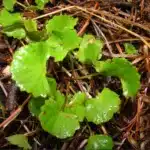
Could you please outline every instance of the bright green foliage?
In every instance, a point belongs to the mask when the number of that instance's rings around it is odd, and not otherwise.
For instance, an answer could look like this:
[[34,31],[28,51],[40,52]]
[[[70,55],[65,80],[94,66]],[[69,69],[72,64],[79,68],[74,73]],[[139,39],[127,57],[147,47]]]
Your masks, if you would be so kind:
[[[41,106],[45,104],[45,100],[47,99],[40,97],[36,97],[38,98],[31,98],[28,104],[28,107],[33,116],[34,116],[38,117],[41,111],[41,109],[40,111]],[[56,82],[54,78],[47,78],[48,83],[49,85],[49,89],[48,96],[54,98],[55,96],[57,100],[57,97],[60,97],[58,96],[62,97],[60,93],[58,92],[56,90]],[[55,93],[57,92],[57,94]]]
[[74,93],[76,94],[69,100],[69,104],[68,105],[70,106],[79,105],[84,103],[86,99],[86,97],[85,93],[79,92],[78,93]]
[[62,61],[69,51],[79,47],[79,46],[81,39],[82,38],[78,37],[77,33],[74,28],[77,22],[77,19],[75,19],[69,16],[65,15],[59,15],[61,16],[57,16],[53,17],[50,21],[49,20],[46,26],[47,32],[51,34],[50,38],[47,41],[47,42],[49,46],[49,50],[50,56],[54,57],[56,62],[58,61]]
[[80,61],[84,63],[91,63],[101,58],[102,52],[103,42],[100,40],[96,40],[94,36],[90,35],[85,35],[82,40],[80,46],[79,50],[77,54],[77,56],[79,60]]
[[13,37],[19,39],[25,38],[26,34],[25,30],[22,27],[22,18],[20,14],[18,13],[9,13],[7,10],[3,9],[0,13],[0,23],[3,27],[3,32],[9,37]]
[[88,140],[88,143],[86,147],[86,150],[112,150],[113,149],[113,145],[114,145],[111,137],[106,135],[92,135],[94,136],[90,136]]
[[63,109],[65,101],[65,97],[61,94],[58,92],[57,91],[58,95],[55,99],[56,100],[51,99],[47,100],[43,106],[41,108],[41,112],[39,116],[40,121],[42,126],[44,130],[59,138],[64,138],[71,137],[75,132],[80,127],[78,119],[76,115],[69,113],[63,111]]
[[120,78],[122,84],[123,90],[123,92],[124,96],[128,97],[132,97],[135,96],[140,87],[140,76],[136,70],[136,69],[130,62],[123,58],[115,58],[111,60],[102,61],[98,61],[95,63],[95,67],[96,71],[102,73],[103,75],[112,76],[116,76]]
[[7,137],[7,139],[11,144],[16,145],[19,147],[25,149],[23,150],[31,149],[31,146],[29,144],[27,139],[25,135],[21,134],[17,134],[15,135],[14,135]]
[[[95,39],[92,35],[85,35],[81,41],[81,39],[74,28],[78,20],[66,15],[55,16],[47,23],[46,28],[41,31],[38,31],[36,21],[32,20],[22,20],[20,14],[11,14],[5,10],[0,11],[0,23],[3,27],[3,32],[10,36],[21,39],[27,37],[29,41],[33,42],[21,48],[15,52],[11,67],[12,78],[20,88],[21,90],[32,94],[34,98],[31,99],[28,106],[30,111],[34,116],[38,117],[44,130],[59,138],[65,138],[73,136],[76,130],[80,128],[80,124],[78,124],[84,120],[85,116],[87,120],[96,124],[100,124],[109,121],[118,110],[119,112],[120,100],[117,94],[106,88],[94,98],[86,100],[86,97],[84,93],[79,92],[72,96],[68,96],[66,97],[58,91],[55,79],[46,76],[46,63],[49,57],[54,57],[56,62],[62,61],[71,50],[78,49],[77,56],[79,60],[84,63],[91,63],[95,65],[96,71],[108,76],[115,76],[120,77],[123,88],[124,95],[128,97],[135,95],[140,86],[140,77],[135,68],[125,59],[119,58],[115,58],[111,60],[103,61],[98,61],[101,57],[101,53],[103,45],[103,42]],[[106,146],[113,148],[109,138],[100,136],[95,139],[95,144],[88,144],[87,148],[91,146],[92,147],[98,145],[102,150]],[[41,8],[49,1],[44,1],[36,0],[38,7]],[[88,143],[93,140],[90,139]],[[35,41],[41,41],[39,42],[34,42]]]
[[64,110],[64,112],[72,114],[77,116],[78,117],[78,121],[82,122],[85,116],[85,107],[82,105],[75,105],[77,106],[66,107]]
[[84,103],[86,99],[86,97],[85,93],[77,92],[79,93],[77,93],[72,97],[70,101],[66,106],[64,110],[64,111],[68,113],[75,114],[78,118],[78,119],[80,122],[83,121],[83,120],[85,116],[85,110]]
[[10,11],[13,11],[14,4],[16,3],[16,0],[3,0],[3,5],[5,8],[6,9]]
[[10,13],[6,10],[4,9],[0,11],[0,24],[4,27],[9,26],[15,23],[23,21],[22,20],[22,18],[20,14],[18,13]]
[[20,28],[10,31],[6,31],[5,34],[9,37],[17,38],[18,39],[22,39],[26,37],[26,33],[24,29]]
[[43,9],[45,5],[49,0],[35,0],[36,5],[37,3],[37,8],[42,10]]
[[32,32],[37,31],[37,24],[36,20],[28,19],[29,20],[24,20],[24,24],[25,28],[28,32]]
[[136,48],[131,44],[129,43],[124,43],[125,50],[127,54],[136,54],[137,52]]
[[58,61],[62,61],[67,54],[68,52],[68,50],[64,49],[62,45],[62,41],[56,36],[54,35],[50,37],[47,41],[47,42],[49,46],[49,55],[53,57],[54,57],[56,62]]
[[42,110],[40,110],[42,105],[44,105],[45,101],[45,99],[41,97],[36,97],[38,98],[31,98],[28,104],[28,107],[30,111],[32,114],[32,116],[34,116],[38,117],[41,111]]
[[11,67],[12,77],[16,82],[22,91],[27,91],[28,93],[32,93],[34,97],[41,96],[46,96],[49,92],[50,90],[48,82],[46,76],[46,62],[49,57],[48,53],[47,52],[47,47],[44,42],[40,42],[38,43],[32,43],[21,48],[14,54],[14,58]]
[[66,15],[58,15],[60,16],[55,16],[50,20],[48,22],[46,26],[46,30],[47,28],[48,33],[52,33],[54,31],[61,32],[69,30],[73,30],[75,25],[77,24],[77,19],[78,21],[77,17],[76,19],[70,16]]
[[78,36],[76,31],[74,30],[65,30],[62,32],[58,33],[58,38],[59,36],[61,40],[63,45],[63,48],[67,50],[72,50],[79,47],[80,42],[81,38],[79,37]]
[[78,37],[76,32],[72,30],[68,30],[65,32],[60,32],[58,33],[57,31],[57,34],[53,34],[47,41],[47,42],[49,46],[49,52],[50,56],[54,57],[56,62],[58,61],[62,61],[70,50],[77,48],[79,46],[80,38]]
[[85,104],[86,110],[86,117],[89,122],[92,122],[96,124],[100,124],[108,121],[113,117],[113,114],[119,111],[120,104],[120,100],[118,95],[114,92],[106,88],[104,88],[102,92],[97,95],[96,98],[94,98],[87,100]]

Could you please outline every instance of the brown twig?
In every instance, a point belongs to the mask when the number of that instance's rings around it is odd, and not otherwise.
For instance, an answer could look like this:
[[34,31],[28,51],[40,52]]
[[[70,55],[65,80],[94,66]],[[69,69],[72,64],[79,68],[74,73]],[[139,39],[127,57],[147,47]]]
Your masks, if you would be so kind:
[[[83,26],[78,33],[79,36],[82,36],[85,32],[85,31],[89,24],[92,17],[92,15],[90,15]],[[99,5],[97,1],[94,7],[94,9],[96,9],[100,6]]]
[[31,95],[29,95],[25,101],[24,101],[22,105],[17,108],[11,115],[0,124],[0,128],[4,128],[10,124],[20,113],[26,104],[27,104],[31,97]]

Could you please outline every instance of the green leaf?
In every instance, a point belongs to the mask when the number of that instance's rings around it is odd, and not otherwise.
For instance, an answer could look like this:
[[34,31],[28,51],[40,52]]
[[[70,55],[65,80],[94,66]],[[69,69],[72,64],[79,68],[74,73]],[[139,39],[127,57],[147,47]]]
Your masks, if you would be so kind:
[[[45,104],[45,100],[47,99],[40,97],[36,97],[38,98],[31,98],[28,104],[28,107],[33,116],[34,116],[38,117],[41,111],[41,109],[40,111],[41,106]],[[59,91],[56,91],[56,82],[54,78],[47,78],[47,79],[49,86],[50,91],[49,91],[48,95],[53,98],[54,97],[56,96],[56,100],[59,96],[62,98],[61,92],[60,94]]]
[[22,20],[22,18],[20,14],[18,13],[10,13],[6,10],[4,8],[1,12],[0,10],[0,23],[3,27],[11,25],[17,22],[21,22]]
[[50,56],[54,57],[56,62],[58,61],[62,61],[70,50],[72,50],[76,48],[79,48],[79,46],[81,39],[77,34],[77,33],[74,29],[75,24],[76,26],[77,21],[78,20],[74,18],[67,15],[59,15],[61,16],[56,16],[49,20],[46,26],[47,32],[51,34],[50,38],[47,41],[47,42],[49,46],[49,50]]
[[68,31],[55,34],[53,34],[47,41],[48,46],[49,44],[49,52],[50,56],[54,57],[56,62],[58,61],[62,61],[70,50],[72,50],[78,47],[79,45],[80,39],[77,35],[75,31],[71,30],[69,31],[68,29]]
[[72,114],[78,117],[78,121],[82,122],[85,116],[85,107],[82,105],[77,105],[75,106],[65,107],[64,112],[71,114]]
[[103,75],[110,76],[116,76],[120,78],[122,84],[123,90],[123,92],[124,96],[128,97],[132,97],[135,96],[140,87],[140,76],[136,70],[136,68],[127,60],[123,58],[113,58],[115,59],[104,61],[98,61],[95,63],[95,67],[96,71],[102,73]]
[[31,32],[27,32],[27,36],[30,41],[33,42],[45,41],[47,38],[47,34],[45,30],[44,29],[40,31],[39,30]]
[[108,121],[113,117],[114,113],[118,112],[119,110],[120,104],[120,100],[118,95],[114,92],[106,88],[104,88],[102,92],[97,95],[96,98],[94,98],[87,100],[85,104],[86,110],[86,117],[89,122],[92,122],[96,124],[100,124]]
[[62,41],[56,36],[54,35],[52,36],[46,41],[49,47],[49,54],[50,56],[55,58],[55,62],[62,61],[65,57],[69,51],[69,50],[63,48],[62,43]]
[[62,32],[57,32],[57,34],[54,32],[57,37],[61,39],[63,48],[67,50],[72,50],[79,47],[79,46],[81,39],[77,34],[78,33],[74,30],[65,30]]
[[11,144],[16,145],[21,148],[27,149],[31,149],[31,146],[29,144],[27,139],[25,135],[21,134],[18,134],[14,135],[7,137],[7,139]]
[[16,3],[16,0],[3,0],[3,5],[5,8],[6,9],[10,11],[13,11],[14,4]]
[[68,104],[66,104],[64,111],[68,113],[75,114],[78,118],[78,119],[80,122],[83,121],[83,120],[85,116],[85,110],[84,103],[86,99],[86,97],[85,93],[83,93],[79,92],[75,94]]
[[5,34],[9,37],[13,37],[18,39],[22,39],[26,37],[26,33],[24,29],[20,28],[10,31],[6,31]]
[[84,103],[86,99],[86,97],[85,93],[79,92],[77,93],[74,94],[74,95],[71,99],[68,105],[79,105]]
[[41,97],[36,97],[38,98],[31,98],[28,104],[28,107],[32,115],[33,116],[34,116],[38,117],[41,111],[40,108],[41,110],[41,106],[45,104],[45,99]]
[[132,44],[128,43],[124,43],[125,51],[127,54],[137,54],[137,50],[136,49]]
[[111,137],[106,135],[92,135],[94,136],[90,136],[88,140],[88,143],[85,149],[88,150],[112,150],[114,145]]
[[64,32],[62,31],[66,30],[64,31],[68,30],[71,30],[75,28],[73,27],[77,24],[77,20],[79,19],[75,18],[71,17],[72,16],[64,15],[58,15],[60,16],[55,16],[50,20],[48,22],[46,26],[47,31],[48,33],[52,33],[52,31]]
[[29,20],[24,20],[24,24],[25,28],[28,32],[32,32],[37,31],[37,24],[36,20],[28,19]]
[[49,92],[50,90],[48,82],[46,76],[46,62],[49,57],[49,55],[47,52],[47,46],[44,42],[41,42],[37,43],[32,43],[20,48],[14,55],[14,58],[11,65],[11,69],[12,77],[16,82],[22,91],[27,91],[28,93],[32,93],[34,97],[43,96],[45,97]]
[[63,107],[65,102],[65,99],[63,95],[58,92],[58,95],[56,99],[55,100],[51,99],[47,100],[43,106],[41,108],[41,112],[39,116],[40,121],[43,129],[53,135],[57,137],[62,139],[73,136],[76,130],[80,128],[79,122],[76,115],[71,114],[63,111]]
[[65,102],[65,97],[60,91],[56,91],[55,96],[55,100],[57,103],[58,108],[60,111],[63,107]]
[[37,8],[42,10],[44,7],[46,3],[48,3],[49,0],[35,0],[36,5],[37,3]]
[[90,35],[85,35],[82,40],[81,44],[80,45],[79,52],[78,50],[77,56],[79,60],[80,61],[84,63],[91,63],[101,58],[102,54],[103,42],[100,40],[96,40],[94,36]]

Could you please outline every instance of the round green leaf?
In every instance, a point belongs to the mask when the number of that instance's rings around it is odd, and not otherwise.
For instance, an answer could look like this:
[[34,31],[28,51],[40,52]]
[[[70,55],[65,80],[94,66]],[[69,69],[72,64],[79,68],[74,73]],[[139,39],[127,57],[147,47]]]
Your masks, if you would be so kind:
[[132,97],[135,96],[140,87],[140,76],[136,70],[136,68],[127,60],[123,58],[113,58],[112,60],[102,61],[98,61],[95,63],[95,67],[96,71],[102,73],[103,75],[110,76],[116,76],[120,78],[122,84],[123,90],[123,92],[124,96],[128,97]]
[[70,16],[66,15],[58,15],[60,16],[55,16],[50,20],[48,22],[46,26],[47,31],[48,33],[52,33],[52,31],[56,31],[61,32],[65,30],[70,30],[74,29],[74,27],[77,23],[77,18],[74,18]]
[[44,42],[40,42],[38,43],[32,43],[23,47],[20,48],[14,55],[14,57],[11,65],[11,69],[12,77],[16,82],[22,91],[27,91],[28,93],[32,93],[34,97],[43,96],[45,97],[49,92],[50,90],[48,82],[46,76],[46,62],[49,57],[49,55],[47,52],[47,47]]
[[[63,112],[61,109],[63,108],[59,107],[62,106],[62,100],[58,102],[59,101],[55,101],[52,99],[45,101],[45,105],[42,106],[40,115],[39,116],[40,121],[42,126],[44,130],[57,137],[62,139],[73,136],[76,130],[79,129],[80,126],[76,115],[71,114]],[[61,102],[61,105],[60,104]]]
[[96,98],[94,98],[90,99],[85,102],[86,112],[86,117],[89,122],[92,122],[96,124],[100,124],[108,121],[113,117],[114,113],[118,112],[119,110],[120,105],[120,101],[119,97],[116,93],[112,91],[107,88],[104,88],[102,92],[98,94]]
[[20,14],[18,13],[10,13],[6,10],[4,9],[0,11],[0,23],[3,27],[8,26],[9,26],[15,23],[23,21],[22,20],[22,18]]
[[85,35],[82,40],[81,44],[80,45],[79,52],[78,50],[77,56],[79,60],[80,61],[84,63],[91,63],[101,58],[102,53],[103,43],[101,40],[96,40],[94,36],[90,35]]
[[90,136],[88,140],[88,143],[86,147],[86,150],[112,150],[113,149],[113,145],[114,145],[111,137],[110,136],[102,135],[92,135],[94,136]]
[[69,30],[67,29],[62,32],[57,32],[57,35],[55,32],[55,36],[56,35],[62,40],[63,48],[67,50],[72,50],[79,47],[79,46],[81,39],[77,34],[78,33],[74,30]]

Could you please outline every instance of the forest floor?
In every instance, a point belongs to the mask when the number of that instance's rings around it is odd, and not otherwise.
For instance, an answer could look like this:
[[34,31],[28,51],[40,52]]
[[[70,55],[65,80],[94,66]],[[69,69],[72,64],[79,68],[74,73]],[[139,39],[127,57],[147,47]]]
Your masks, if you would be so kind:
[[[128,59],[137,69],[141,76],[140,83],[140,89],[137,94],[133,99],[127,99],[120,93],[122,93],[120,81],[116,78],[112,77],[100,77],[94,76],[91,78],[81,79],[76,83],[71,85],[72,79],[68,76],[67,71],[79,78],[93,73],[93,68],[88,68],[88,66],[77,63],[74,63],[74,70],[73,72],[71,66],[65,61],[59,66],[52,61],[50,61],[52,68],[50,71],[57,79],[57,85],[61,91],[65,93],[68,87],[72,85],[72,89],[84,91],[83,86],[87,89],[90,94],[95,95],[96,90],[101,90],[105,87],[108,87],[119,94],[121,99],[121,106],[120,113],[114,116],[115,117],[102,126],[90,124],[91,130],[95,133],[107,133],[113,138],[114,144],[114,149],[119,150],[146,150],[150,149],[150,1],[148,0],[78,0],[67,0],[63,1],[51,0],[45,6],[43,10],[39,11],[33,11],[26,9],[19,4],[21,3],[26,6],[29,5],[34,5],[33,0],[18,0],[14,10],[17,12],[21,12],[24,17],[29,18],[35,18],[46,14],[46,16],[38,20],[39,27],[42,27],[44,22],[51,16],[58,14],[67,14],[78,18],[78,23],[76,28],[77,32],[81,34],[88,33],[92,34],[96,37],[103,39],[105,43],[103,50],[103,58],[107,58],[122,57]],[[45,149],[56,150],[54,149],[69,150],[84,149],[88,135],[88,131],[83,124],[80,130],[78,130],[72,138],[61,140],[49,134],[42,129],[39,121],[30,114],[26,103],[22,111],[18,110],[20,104],[21,105],[25,102],[29,95],[27,92],[21,92],[11,77],[9,70],[13,58],[13,54],[21,44],[20,40],[8,37],[1,33],[0,34],[0,102],[1,100],[0,126],[1,130],[0,135],[0,149],[17,149],[17,147],[9,144],[6,137],[16,134],[27,134],[29,142],[33,149]],[[123,45],[125,43],[130,43],[137,49],[137,54],[126,54]],[[64,66],[68,71],[63,70],[60,66]],[[1,4],[1,10],[3,7],[1,2]]]

